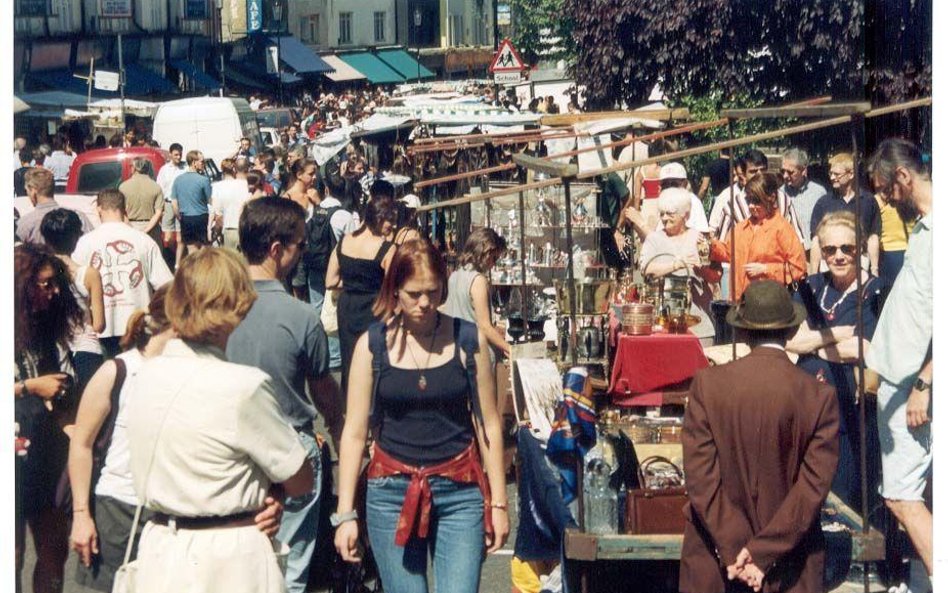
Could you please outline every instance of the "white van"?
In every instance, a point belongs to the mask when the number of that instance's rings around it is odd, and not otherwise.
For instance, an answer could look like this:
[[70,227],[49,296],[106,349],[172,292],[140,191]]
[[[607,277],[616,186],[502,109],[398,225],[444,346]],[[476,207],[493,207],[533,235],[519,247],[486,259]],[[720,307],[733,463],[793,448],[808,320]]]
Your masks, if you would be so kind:
[[261,140],[256,118],[247,101],[241,98],[215,97],[199,97],[166,102],[160,105],[154,117],[152,137],[167,151],[173,142],[183,145],[185,156],[189,150],[200,150],[206,159],[211,159],[219,166],[222,159],[232,156],[238,148],[241,137],[249,138],[253,147],[259,152],[264,148]]

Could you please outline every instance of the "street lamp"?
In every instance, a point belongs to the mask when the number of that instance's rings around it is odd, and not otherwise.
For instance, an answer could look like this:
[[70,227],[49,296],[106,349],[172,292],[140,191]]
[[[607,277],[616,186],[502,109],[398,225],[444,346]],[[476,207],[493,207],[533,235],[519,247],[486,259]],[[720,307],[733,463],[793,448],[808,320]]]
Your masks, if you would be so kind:
[[223,22],[222,18],[223,0],[216,0],[215,4],[217,15],[218,39],[218,49],[220,65],[221,83],[221,87],[220,96],[223,97],[226,93],[226,78],[225,71],[224,48]]
[[420,29],[422,22],[422,13],[419,7],[416,4],[414,12],[415,37],[416,49],[416,64],[417,68],[416,79],[416,84],[420,84]]

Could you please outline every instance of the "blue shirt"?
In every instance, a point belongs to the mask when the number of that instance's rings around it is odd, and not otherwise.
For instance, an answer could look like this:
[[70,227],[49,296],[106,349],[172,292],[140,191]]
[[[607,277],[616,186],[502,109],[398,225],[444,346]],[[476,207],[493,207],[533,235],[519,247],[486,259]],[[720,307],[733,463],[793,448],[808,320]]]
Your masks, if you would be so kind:
[[208,205],[212,195],[211,181],[204,175],[193,171],[188,171],[175,178],[171,190],[171,198],[178,201],[178,208],[182,216],[197,216],[208,214],[209,210]]
[[914,381],[923,364],[931,346],[933,334],[933,271],[932,214],[929,213],[917,222],[911,234],[903,265],[886,300],[874,337],[866,356],[867,366],[875,371],[888,383],[896,385]]
[[[851,199],[847,204],[842,197],[834,193],[828,193],[817,201],[812,212],[810,224],[810,236],[815,236],[819,224],[825,215],[835,211],[846,210],[856,214],[856,199]],[[877,202],[872,194],[863,190],[860,194],[860,210],[862,229],[864,236],[875,235],[881,235],[881,213]]]
[[[840,407],[840,433],[858,432],[858,410],[856,400],[855,364],[833,363],[820,358],[815,354],[804,354],[799,357],[797,365],[821,381],[835,387]],[[810,276],[807,280],[828,327],[855,326],[857,314],[857,297],[855,289],[845,294],[834,287],[828,272]],[[862,315],[864,339],[871,341],[876,331],[881,282],[873,277],[863,284]],[[810,312],[808,320],[812,328],[818,327],[815,312]],[[802,304],[803,300],[797,292],[793,298]]]
[[306,377],[317,378],[328,372],[329,361],[327,337],[314,308],[288,294],[281,282],[274,280],[259,280],[254,282],[258,297],[245,318],[229,337],[225,354],[229,361],[258,368],[271,376],[277,400],[282,410],[294,427],[308,427],[316,416],[316,409],[306,392]]

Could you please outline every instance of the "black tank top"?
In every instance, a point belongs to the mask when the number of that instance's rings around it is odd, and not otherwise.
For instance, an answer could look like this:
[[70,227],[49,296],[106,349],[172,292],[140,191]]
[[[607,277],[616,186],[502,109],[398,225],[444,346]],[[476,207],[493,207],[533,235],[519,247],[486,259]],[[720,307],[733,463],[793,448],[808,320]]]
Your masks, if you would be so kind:
[[387,356],[383,357],[380,370],[376,405],[380,414],[381,423],[377,443],[387,453],[400,461],[413,466],[430,466],[450,459],[463,451],[471,442],[474,436],[466,371],[461,361],[455,332],[454,356],[443,365],[424,370],[428,388],[422,392],[418,386],[420,371],[391,367]]

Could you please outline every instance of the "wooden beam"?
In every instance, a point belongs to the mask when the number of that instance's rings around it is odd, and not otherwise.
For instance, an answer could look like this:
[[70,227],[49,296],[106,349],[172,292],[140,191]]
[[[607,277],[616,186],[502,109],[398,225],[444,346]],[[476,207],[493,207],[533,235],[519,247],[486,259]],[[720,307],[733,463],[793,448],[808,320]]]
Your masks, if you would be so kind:
[[675,108],[673,109],[647,109],[628,111],[614,111],[592,112],[569,114],[555,114],[543,116],[540,121],[542,125],[555,126],[566,126],[581,122],[594,121],[606,119],[629,118],[650,119],[648,120],[690,119],[690,111],[686,108]]
[[543,188],[558,185],[563,181],[559,178],[551,179],[530,183],[479,194],[468,194],[462,197],[423,205],[416,209],[421,212],[487,200],[497,197],[514,194],[524,191]]
[[434,185],[475,177],[482,175],[488,175],[492,173],[505,171],[515,169],[518,165],[511,163],[458,174],[443,177],[434,179],[426,180],[413,184],[414,189],[420,189]]
[[865,113],[871,110],[871,104],[867,102],[853,102],[822,105],[794,105],[770,107],[738,109],[723,109],[720,114],[722,118],[745,119],[778,118],[790,117],[805,118],[822,118]]
[[546,159],[531,156],[523,154],[513,154],[512,159],[515,164],[531,170],[539,172],[555,177],[574,177],[578,172],[578,165],[570,163],[559,163]]

